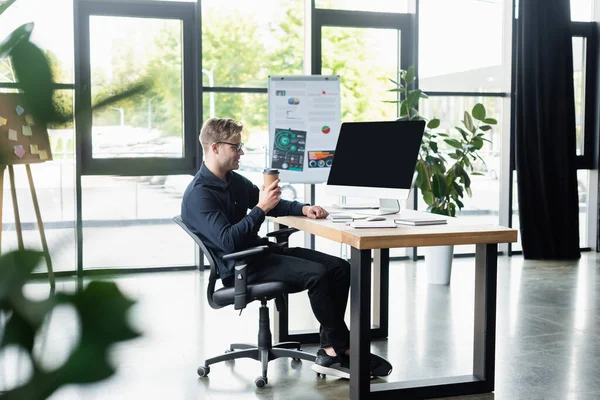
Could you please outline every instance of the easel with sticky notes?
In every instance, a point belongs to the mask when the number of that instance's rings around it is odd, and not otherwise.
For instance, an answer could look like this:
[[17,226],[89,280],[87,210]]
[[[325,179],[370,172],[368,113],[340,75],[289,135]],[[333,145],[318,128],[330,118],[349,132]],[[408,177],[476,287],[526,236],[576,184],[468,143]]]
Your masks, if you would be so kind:
[[[8,169],[15,224],[19,250],[24,249],[23,238],[16,192],[14,168],[15,165],[25,165],[30,190],[47,267],[50,284],[53,288],[55,284],[54,275],[38,201],[30,166],[34,163],[40,163],[52,159],[48,132],[45,126],[37,125],[21,93],[0,93],[0,151],[2,152],[0,160],[0,227],[2,227],[2,218],[4,179],[4,171]],[[0,228],[0,245],[1,247],[2,229]]]

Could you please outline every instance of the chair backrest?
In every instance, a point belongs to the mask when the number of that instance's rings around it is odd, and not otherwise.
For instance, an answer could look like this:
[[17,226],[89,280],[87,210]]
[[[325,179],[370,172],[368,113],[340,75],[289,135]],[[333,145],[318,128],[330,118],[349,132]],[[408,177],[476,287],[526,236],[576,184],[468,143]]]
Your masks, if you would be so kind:
[[203,254],[207,257],[210,266],[210,270],[209,283],[207,289],[207,299],[210,306],[214,309],[218,309],[224,307],[214,303],[213,296],[217,279],[219,279],[219,275],[218,268],[214,256],[210,250],[206,247],[202,241],[199,236],[194,233],[187,227],[183,221],[180,216],[174,216],[173,221],[183,229],[193,239],[200,249]]

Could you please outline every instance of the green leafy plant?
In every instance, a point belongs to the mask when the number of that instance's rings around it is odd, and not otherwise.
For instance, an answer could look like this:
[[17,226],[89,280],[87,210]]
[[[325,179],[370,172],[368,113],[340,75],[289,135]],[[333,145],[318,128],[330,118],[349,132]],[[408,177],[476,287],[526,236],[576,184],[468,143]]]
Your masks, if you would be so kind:
[[[113,344],[140,336],[129,325],[126,319],[128,311],[134,302],[123,295],[113,282],[92,282],[74,294],[52,293],[44,301],[33,301],[24,295],[23,288],[33,270],[44,257],[42,253],[24,249],[5,254],[0,257],[0,313],[7,317],[5,325],[0,325],[0,354],[9,346],[18,346],[27,352],[33,368],[32,376],[24,384],[3,394],[2,400],[22,399],[35,400],[45,399],[63,385],[68,384],[99,382],[112,375],[116,371],[108,360],[108,351]],[[37,123],[41,125],[58,124],[73,120],[73,114],[57,106],[54,100],[55,84],[50,63],[43,51],[29,40],[34,24],[28,23],[13,31],[0,45],[0,58],[10,57],[16,79],[24,101]],[[45,370],[36,359],[33,353],[34,344],[53,309],[60,305],[71,305],[78,314],[80,325],[79,341],[63,365],[51,371]],[[148,81],[140,81],[110,96],[99,99],[92,109],[102,108],[129,97],[149,91]],[[16,0],[0,2],[0,15],[12,5]],[[6,156],[0,152],[0,166]]]
[[397,104],[399,108],[399,120],[426,120],[427,124],[416,166],[417,177],[414,185],[418,187],[430,212],[454,217],[457,211],[464,207],[462,200],[465,194],[472,196],[470,175],[482,175],[473,170],[473,162],[478,160],[485,162],[479,153],[486,141],[492,143],[485,136],[497,122],[494,118],[487,117],[485,106],[480,103],[476,104],[471,111],[464,111],[463,126],[456,126],[455,131],[450,134],[439,131],[441,121],[437,118],[427,119],[419,114],[418,107],[420,99],[428,99],[427,95],[419,89],[412,88],[416,79],[414,67],[411,66],[408,70],[400,70],[400,83],[390,78],[390,81],[397,86],[389,91],[397,94],[397,99],[389,102]]

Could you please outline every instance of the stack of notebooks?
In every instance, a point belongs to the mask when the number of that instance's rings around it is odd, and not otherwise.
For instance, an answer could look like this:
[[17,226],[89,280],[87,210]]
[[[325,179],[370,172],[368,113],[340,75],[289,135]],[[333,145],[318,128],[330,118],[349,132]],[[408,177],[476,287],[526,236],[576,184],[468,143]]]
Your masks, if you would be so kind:
[[405,217],[395,218],[394,221],[396,224],[417,226],[432,225],[447,224],[447,219],[443,217],[432,214],[425,216],[411,217],[407,216]]

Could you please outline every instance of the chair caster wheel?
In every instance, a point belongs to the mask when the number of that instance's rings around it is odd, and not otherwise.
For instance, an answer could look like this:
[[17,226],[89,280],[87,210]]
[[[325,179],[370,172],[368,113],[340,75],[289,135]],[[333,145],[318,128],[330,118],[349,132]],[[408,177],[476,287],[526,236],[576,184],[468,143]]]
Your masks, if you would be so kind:
[[234,352],[234,350],[230,349],[226,349],[224,352],[225,354]]
[[198,375],[201,377],[206,377],[210,372],[210,367],[206,366],[200,366],[197,371]]
[[292,358],[292,361],[297,362],[301,362],[301,359],[299,358]]
[[268,379],[265,377],[258,377],[255,379],[255,383],[256,387],[261,388],[262,388],[268,383]]
[[317,375],[316,373],[317,378],[320,378],[325,379],[326,378],[326,374],[317,373]]

